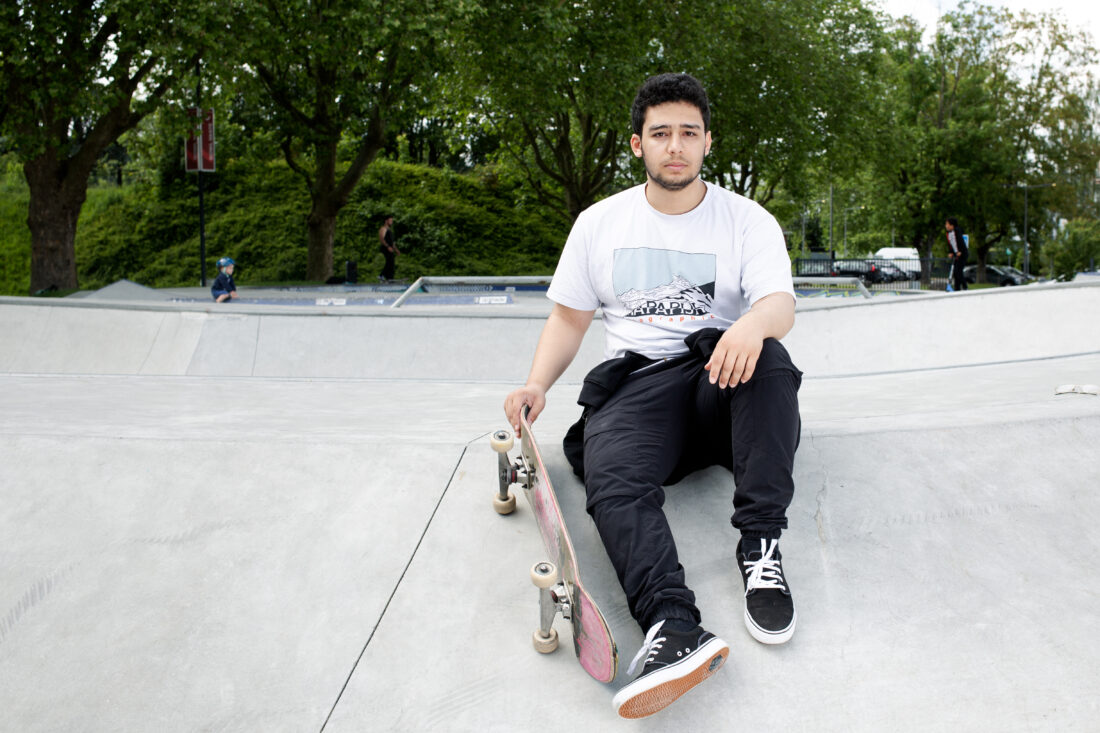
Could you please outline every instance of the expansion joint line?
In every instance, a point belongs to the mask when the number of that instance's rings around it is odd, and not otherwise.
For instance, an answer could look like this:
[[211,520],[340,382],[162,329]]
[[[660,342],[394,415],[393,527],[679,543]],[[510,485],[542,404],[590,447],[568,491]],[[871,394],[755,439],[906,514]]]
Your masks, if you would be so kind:
[[451,486],[468,449],[473,443],[484,440],[487,433],[470,441],[464,447],[453,469],[447,484],[442,492],[408,561],[392,591],[378,619],[356,659],[320,729],[323,733],[335,710],[338,705],[374,636],[386,615],[390,606],[403,582],[430,528],[439,509]]

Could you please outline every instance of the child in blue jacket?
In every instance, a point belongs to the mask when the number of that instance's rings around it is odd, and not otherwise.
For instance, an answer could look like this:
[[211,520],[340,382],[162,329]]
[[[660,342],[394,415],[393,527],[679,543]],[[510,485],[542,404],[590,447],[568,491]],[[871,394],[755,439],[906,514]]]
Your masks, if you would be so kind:
[[231,258],[227,257],[223,257],[216,262],[220,273],[215,280],[212,287],[212,294],[216,302],[224,302],[238,297],[234,280],[233,279],[233,274],[235,267],[235,261]]

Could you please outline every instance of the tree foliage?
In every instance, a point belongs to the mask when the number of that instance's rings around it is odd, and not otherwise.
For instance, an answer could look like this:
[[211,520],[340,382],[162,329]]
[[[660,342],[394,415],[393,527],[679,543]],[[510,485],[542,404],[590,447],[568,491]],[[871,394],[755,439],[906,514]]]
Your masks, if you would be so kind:
[[77,287],[74,242],[77,220],[86,196],[88,178],[102,152],[160,103],[170,88],[181,81],[200,45],[206,16],[201,9],[165,23],[164,19],[174,15],[174,4],[156,0],[81,0],[63,3],[5,2],[0,13],[0,98],[5,99],[0,118],[0,133],[22,162],[30,191],[28,223],[31,234],[31,290]]
[[[219,173],[208,177],[213,202],[223,195],[222,173],[238,164],[295,175],[302,195],[264,198],[233,185],[238,196],[272,212],[273,221],[297,215],[298,229],[278,227],[280,271],[323,282],[347,254],[348,226],[377,230],[377,216],[393,205],[409,244],[440,249],[423,263],[463,268],[474,259],[449,260],[443,236],[468,237],[467,228],[431,217],[427,205],[452,210],[446,197],[424,188],[416,204],[371,187],[366,173],[378,157],[473,172],[478,180],[506,191],[520,209],[536,201],[565,226],[586,206],[641,177],[641,169],[629,152],[629,106],[639,84],[653,72],[686,71],[702,79],[712,100],[714,145],[703,176],[766,204],[800,237],[804,215],[817,220],[834,249],[847,211],[850,249],[898,244],[918,247],[927,255],[943,250],[943,219],[958,216],[980,261],[1028,245],[1057,247],[1059,221],[1096,220],[1095,179],[1100,152],[1097,85],[1086,72],[1096,53],[1089,38],[1051,13],[1012,13],[966,2],[940,20],[930,40],[911,18],[894,21],[876,14],[868,0],[749,0],[745,2],[588,0],[194,0],[184,12],[159,0],[73,0],[55,5],[15,0],[0,7],[0,152],[17,156],[27,187],[31,288],[75,288],[83,259],[73,242],[91,242],[75,235],[90,177],[120,186],[139,169],[165,211],[163,227],[144,216],[150,235],[176,240],[193,186],[180,169],[185,107],[192,105],[194,61],[202,57],[204,105],[217,108]],[[393,168],[453,195],[454,180],[413,174],[414,168]],[[27,238],[0,236],[25,257]],[[541,262],[543,245],[517,257]],[[233,248],[214,232],[216,248]]]
[[707,0],[691,0],[671,6],[662,38],[662,61],[671,70],[691,72],[705,84],[712,107],[713,148],[705,166],[710,178],[736,192],[762,202],[769,202],[781,186],[796,197],[807,194],[807,170],[816,163],[840,174],[857,169],[859,140],[865,126],[880,45],[878,20],[859,0],[753,0],[735,3],[714,3]]
[[[448,34],[465,19],[473,6],[465,0],[268,0],[264,2],[235,2],[231,16],[234,44],[235,81],[259,112],[259,120],[275,129],[287,165],[300,176],[309,193],[307,277],[322,281],[332,273],[336,219],[366,169],[384,146],[386,122],[402,114],[416,114],[404,106],[431,85],[438,71],[453,59],[444,53]],[[350,164],[338,172],[338,150],[343,140],[354,141]]]
[[1045,252],[1052,265],[1048,273],[1051,278],[1071,280],[1078,271],[1096,271],[1100,264],[1100,222],[1094,219],[1077,219],[1070,222],[1054,239]]
[[501,141],[502,157],[519,171],[540,200],[570,222],[586,207],[608,193],[621,169],[631,131],[629,109],[637,88],[647,75],[659,70],[654,57],[652,39],[657,27],[653,6],[628,0],[578,0],[568,3],[501,0],[487,5],[478,22],[470,26],[460,49],[469,57],[459,81],[476,122],[489,127]]
[[[1048,184],[1082,178],[1085,168],[1095,167],[1098,155],[1095,108],[1081,102],[1092,93],[1083,66],[1093,52],[1083,34],[1070,32],[1056,16],[1011,13],[963,3],[958,11],[944,16],[929,47],[922,45],[920,28],[905,18],[891,30],[878,110],[880,132],[872,138],[872,163],[892,219],[902,239],[927,255],[945,246],[942,234],[944,218],[957,216],[971,236],[971,249],[982,266],[991,248],[1016,238],[1031,240],[1043,222],[1041,203],[1053,204],[1057,187]],[[1036,186],[1042,181],[1046,191],[1030,194],[1029,232],[1022,227],[1025,211],[1022,186]]]

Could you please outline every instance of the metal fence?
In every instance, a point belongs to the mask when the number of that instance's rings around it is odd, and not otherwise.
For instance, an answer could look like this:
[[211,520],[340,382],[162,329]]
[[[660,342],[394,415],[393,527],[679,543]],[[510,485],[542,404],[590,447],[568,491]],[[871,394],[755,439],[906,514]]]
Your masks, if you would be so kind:
[[944,290],[950,278],[951,261],[945,258],[903,259],[867,258],[843,258],[831,259],[827,257],[795,258],[792,262],[792,272],[795,277],[803,276],[808,277],[858,278],[863,285],[873,291],[918,290],[924,288],[935,290]]

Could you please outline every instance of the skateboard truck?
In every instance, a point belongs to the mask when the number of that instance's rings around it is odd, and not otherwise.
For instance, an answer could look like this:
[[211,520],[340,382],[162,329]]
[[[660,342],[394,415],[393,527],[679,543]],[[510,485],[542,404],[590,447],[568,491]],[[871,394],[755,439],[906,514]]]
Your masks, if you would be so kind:
[[499,430],[492,434],[490,442],[493,449],[498,455],[498,467],[499,491],[493,502],[494,509],[500,514],[509,514],[514,511],[516,504],[515,496],[510,492],[510,485],[518,483],[523,484],[527,489],[529,478],[529,473],[521,458],[510,464],[507,453],[513,446],[514,440],[511,434],[504,430]]
[[565,620],[572,621],[572,607],[564,583],[560,581],[557,567],[551,562],[540,562],[533,566],[531,572],[532,581],[539,589],[540,628],[534,632],[532,640],[536,650],[541,653],[549,653],[555,651],[558,645],[558,633],[552,626],[554,619],[559,612]]

